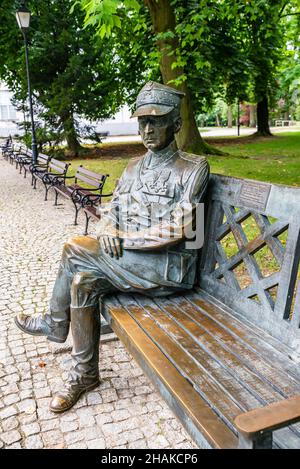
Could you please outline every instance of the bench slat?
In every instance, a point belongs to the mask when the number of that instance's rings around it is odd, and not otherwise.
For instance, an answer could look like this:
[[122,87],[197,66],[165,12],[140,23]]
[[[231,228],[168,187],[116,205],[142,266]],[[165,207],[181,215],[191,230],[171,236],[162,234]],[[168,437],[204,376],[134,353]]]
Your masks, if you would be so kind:
[[99,187],[101,185],[101,181],[96,180],[92,179],[89,178],[81,174],[76,176],[76,177],[82,181],[87,183],[88,184],[93,187]]
[[214,448],[233,448],[237,447],[237,438],[217,416],[206,402],[200,396],[163,354],[130,316],[124,308],[113,306],[104,312],[112,328],[121,339],[129,351],[158,388],[163,395],[174,412],[180,419],[183,423],[185,427],[193,437],[200,447],[204,447],[208,445]]
[[65,172],[65,168],[57,167],[59,166],[53,165],[50,161],[49,167],[49,171],[55,173],[64,174]]
[[[244,345],[250,351],[254,352],[253,356],[256,364],[262,360],[272,366],[279,367],[294,378],[297,383],[300,383],[300,369],[293,360],[288,359],[289,349],[271,336],[253,326],[245,321],[242,322],[232,315],[230,315],[220,306],[212,302],[211,298],[203,292],[199,291],[197,294],[193,294],[188,297],[188,301],[191,301],[196,310],[196,314],[199,312],[209,318],[215,323],[219,324],[223,329],[239,340],[241,346]],[[243,352],[240,353],[243,357]]]
[[[232,334],[221,327],[195,307],[197,299],[192,304],[186,301],[182,300],[176,302],[176,308],[168,305],[166,309],[173,317],[177,317],[176,309],[182,310],[182,323],[187,322],[186,314],[196,322],[196,331],[200,326],[203,336],[203,340],[200,344],[205,344],[207,339],[210,351],[215,353],[221,363],[233,366],[237,363],[241,363],[241,370],[244,381],[247,382],[247,377],[246,370],[252,370],[259,378],[260,386],[258,387],[261,391],[263,399],[277,399],[289,397],[300,391],[300,383],[298,382],[281,370],[275,364],[271,364],[240,341],[238,337],[234,337]],[[248,379],[249,386],[254,386],[250,376]],[[206,303],[202,308],[205,312]],[[263,403],[271,402],[267,400]]]
[[166,332],[151,318],[148,312],[148,306],[146,313],[142,308],[137,306],[132,303],[126,304],[126,308],[129,313],[153,341],[164,354],[178,370],[209,403],[213,409],[218,415],[222,415],[227,424],[233,427],[233,422],[236,416],[239,415],[241,407],[237,405],[235,399],[228,395],[226,388],[221,385],[211,377],[209,372],[204,368],[198,366],[193,359],[178,343],[178,341],[168,336]]
[[69,163],[59,161],[59,160],[52,158],[51,157],[50,165],[51,165],[62,168],[63,169],[65,169],[68,164]]
[[[201,329],[195,322],[185,315],[186,305],[178,304],[172,308],[170,300],[159,299],[159,306],[154,304],[148,299],[138,299],[139,304],[144,304],[146,313],[150,315],[152,320],[161,328],[193,358],[197,365],[196,378],[191,380],[197,385],[198,375],[208,373],[212,379],[219,384],[221,389],[223,388],[224,398],[226,394],[234,402],[238,402],[241,407],[248,410],[283,399],[282,395],[276,391],[258,375],[244,365],[242,360],[225,350],[214,340],[214,336],[208,335],[205,329]],[[288,429],[284,429],[281,436],[274,436],[274,442],[280,447],[291,431]],[[134,314],[134,318],[140,322],[141,311],[129,302],[128,310]],[[212,405],[215,397],[206,393],[205,397]],[[153,339],[153,326],[148,325],[147,332]],[[215,334],[219,337],[219,330],[215,330]],[[205,393],[205,389],[201,386],[200,391]],[[185,376],[185,369],[180,370]],[[221,410],[220,416],[224,415]],[[193,336],[187,334],[192,332]],[[162,351],[165,352],[163,344]],[[192,367],[188,365],[191,371]],[[176,324],[173,319],[177,320]]]
[[84,174],[95,180],[100,181],[105,177],[103,174],[96,173],[81,166],[77,169],[77,173],[78,177],[82,174]]
[[[118,302],[148,337],[161,351],[182,376],[186,378],[188,385],[193,385],[193,389],[203,398],[231,429],[235,429],[232,416],[236,410],[241,407],[249,410],[280,401],[285,397],[300,394],[300,381],[296,379],[296,374],[292,375],[281,368],[281,363],[288,355],[275,349],[277,341],[253,326],[249,333],[245,325],[202,297],[200,292],[186,295],[152,299],[141,296],[119,295],[106,303],[108,310]],[[284,428],[274,433],[274,447],[285,448],[300,448],[300,427],[297,423],[290,428]],[[259,341],[255,341],[255,337],[262,334],[261,341],[266,344],[269,338],[274,341],[274,354],[268,354],[268,347],[260,347]],[[203,304],[196,304],[197,299]],[[254,337],[252,345],[251,333]],[[263,355],[269,356],[268,361]],[[280,358],[274,361],[274,356]],[[215,392],[216,387],[219,391]]]

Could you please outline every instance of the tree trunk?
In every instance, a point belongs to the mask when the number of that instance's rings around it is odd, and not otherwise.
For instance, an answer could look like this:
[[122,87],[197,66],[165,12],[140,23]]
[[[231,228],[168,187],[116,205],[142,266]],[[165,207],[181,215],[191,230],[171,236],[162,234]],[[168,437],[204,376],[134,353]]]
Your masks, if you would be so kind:
[[75,124],[73,114],[72,112],[66,112],[62,117],[61,115],[61,119],[63,123],[64,133],[65,138],[67,142],[68,149],[77,157],[79,155],[80,151],[82,148],[78,139],[77,133],[75,128]]
[[228,128],[232,128],[233,124],[232,106],[233,105],[228,105],[227,110],[227,126]]
[[249,106],[250,112],[250,116],[249,125],[251,128],[255,128],[256,126],[256,105],[254,104],[250,104]]
[[[220,151],[211,147],[205,143],[200,134],[197,126],[193,110],[190,92],[186,81],[177,86],[169,81],[176,79],[184,73],[184,70],[180,67],[172,69],[172,65],[176,60],[175,52],[178,44],[177,36],[167,39],[158,39],[157,45],[161,55],[160,63],[160,67],[163,83],[175,87],[186,94],[182,102],[181,115],[183,122],[182,128],[176,137],[178,147],[183,150],[199,154],[203,153],[210,154],[223,154]],[[171,0],[161,0],[158,2],[155,0],[144,0],[150,11],[154,33],[157,34],[169,31],[175,33],[175,15],[171,4]]]
[[262,100],[257,103],[257,132],[253,135],[258,136],[272,136],[269,125],[269,118],[268,103],[268,99],[266,95],[265,95]]

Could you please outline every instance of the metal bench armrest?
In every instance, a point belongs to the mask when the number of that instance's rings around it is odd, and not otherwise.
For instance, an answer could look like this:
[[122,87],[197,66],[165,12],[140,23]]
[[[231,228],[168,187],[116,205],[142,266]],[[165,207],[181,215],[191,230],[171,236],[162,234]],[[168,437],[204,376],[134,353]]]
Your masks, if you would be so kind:
[[300,421],[300,395],[265,406],[266,407],[258,408],[242,414],[236,417],[235,422],[236,427],[239,433],[239,448],[249,449],[252,448],[268,448],[272,447],[272,433],[276,430],[291,425]]

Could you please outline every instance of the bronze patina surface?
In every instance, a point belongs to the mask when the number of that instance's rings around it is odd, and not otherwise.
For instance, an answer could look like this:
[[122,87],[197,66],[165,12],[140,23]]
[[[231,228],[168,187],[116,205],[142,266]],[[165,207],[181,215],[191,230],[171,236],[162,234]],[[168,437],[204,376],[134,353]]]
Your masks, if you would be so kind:
[[55,398],[50,408],[57,412],[70,408],[85,388],[90,389],[98,383],[98,357],[99,335],[95,330],[99,327],[97,319],[100,296],[117,291],[142,293],[152,297],[168,295],[176,291],[191,289],[195,282],[197,249],[187,249],[186,242],[188,228],[194,223],[194,206],[203,199],[208,182],[209,170],[206,158],[188,154],[177,149],[174,136],[181,128],[180,104],[183,94],[174,89],[151,81],[141,91],[137,99],[136,115],[139,121],[139,130],[144,144],[148,151],[143,158],[131,160],[121,178],[110,203],[101,208],[101,217],[97,229],[97,239],[86,236],[74,237],[65,244],[59,270],[50,303],[50,313],[43,318],[17,317],[16,324],[26,332],[47,335],[50,340],[63,342],[66,338],[70,321],[72,325],[74,365],[67,388]]

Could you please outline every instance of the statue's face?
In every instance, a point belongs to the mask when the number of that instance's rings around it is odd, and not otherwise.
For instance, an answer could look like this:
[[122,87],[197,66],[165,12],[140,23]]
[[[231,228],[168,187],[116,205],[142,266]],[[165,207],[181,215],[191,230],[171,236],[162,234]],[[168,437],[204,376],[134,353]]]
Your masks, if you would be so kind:
[[174,134],[180,130],[181,124],[181,118],[179,117],[174,118],[172,112],[164,116],[143,116],[138,118],[139,125],[139,129],[142,140],[145,147],[155,152],[163,149],[167,147],[174,139]]

